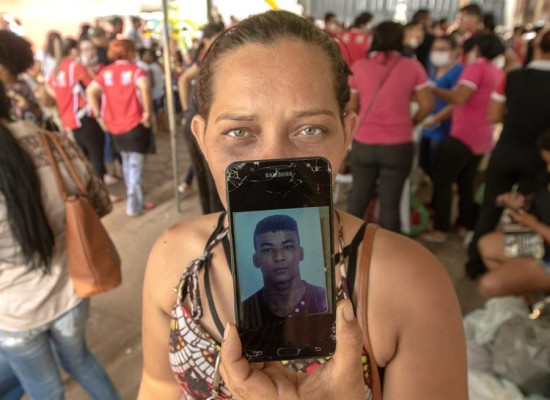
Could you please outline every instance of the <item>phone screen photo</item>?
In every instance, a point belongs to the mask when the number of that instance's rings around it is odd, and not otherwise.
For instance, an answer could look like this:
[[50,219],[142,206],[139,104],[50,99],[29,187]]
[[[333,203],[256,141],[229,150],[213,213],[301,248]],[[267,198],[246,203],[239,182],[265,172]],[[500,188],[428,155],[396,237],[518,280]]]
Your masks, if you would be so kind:
[[231,164],[227,170],[228,204],[231,234],[232,266],[235,290],[237,323],[245,357],[252,361],[259,361],[328,356],[334,352],[334,266],[332,252],[332,226],[331,171],[330,164],[323,158],[308,158],[242,162]]

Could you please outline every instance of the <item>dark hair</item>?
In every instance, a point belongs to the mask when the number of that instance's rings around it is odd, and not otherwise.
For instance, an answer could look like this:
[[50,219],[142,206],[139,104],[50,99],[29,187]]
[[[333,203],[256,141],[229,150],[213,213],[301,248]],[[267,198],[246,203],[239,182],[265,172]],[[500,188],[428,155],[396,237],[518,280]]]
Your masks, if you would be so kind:
[[449,43],[452,49],[455,49],[459,47],[458,42],[455,35],[442,35],[444,36],[435,37],[434,42],[440,40],[441,40],[445,41]]
[[474,46],[478,47],[480,55],[484,57],[489,60],[492,60],[498,56],[504,53],[506,49],[504,44],[498,36],[493,33],[487,33],[474,36]]
[[324,21],[325,23],[329,21],[330,19],[335,18],[336,18],[336,14],[332,12],[327,12],[326,14],[325,12]]
[[217,63],[222,56],[244,45],[251,43],[266,45],[270,45],[283,38],[292,38],[312,45],[322,50],[328,57],[334,79],[333,85],[342,116],[350,96],[348,77],[351,73],[341,54],[338,44],[325,32],[306,19],[286,11],[269,11],[262,14],[255,15],[243,20],[227,30],[216,39],[206,54],[201,67],[195,92],[195,99],[199,114],[207,119],[212,101],[212,81]]
[[111,19],[111,23],[113,26],[117,24],[121,24],[122,26],[123,22],[123,21],[121,17],[116,16]]
[[430,17],[430,11],[427,9],[418,9],[413,15],[411,22],[414,24],[421,24],[423,19]]
[[[9,130],[4,124],[0,123],[0,191],[4,198],[7,211],[8,224],[16,242],[20,247],[24,262],[28,264],[33,268],[41,268],[46,271],[50,268],[55,242],[55,238],[47,219],[42,203],[41,188],[40,183],[33,160],[19,145]],[[9,119],[10,115],[10,101],[7,96],[4,86],[0,80],[0,118]]]
[[472,3],[465,6],[460,9],[460,12],[465,14],[475,16],[479,18],[479,20],[482,20],[484,14],[481,8],[478,4],[474,3]]
[[354,21],[351,27],[354,28],[358,28],[364,25],[366,25],[372,20],[373,16],[371,13],[367,12],[363,12],[357,16]]
[[373,32],[373,38],[370,50],[372,52],[376,51],[381,52],[397,51],[402,52],[403,51],[404,29],[403,25],[392,21],[384,21],[376,26]]
[[545,53],[550,53],[550,30],[549,30],[543,34],[540,39],[539,46],[541,50]]
[[548,129],[543,133],[541,134],[537,141],[538,146],[540,150],[549,151],[550,151],[550,129]]
[[16,76],[24,72],[34,65],[34,57],[31,44],[23,38],[10,31],[4,30],[0,30],[0,65],[4,66],[9,72]]
[[214,37],[218,33],[222,32],[225,27],[224,23],[223,22],[220,22],[216,23],[212,23],[208,24],[203,28],[202,29],[202,37],[206,39],[210,39]]
[[299,241],[299,234],[298,230],[297,223],[293,218],[287,215],[274,215],[267,217],[258,222],[255,228],[253,236],[254,240],[254,246],[257,250],[256,243],[256,239],[259,235],[270,232],[287,231],[296,232]]
[[486,29],[491,32],[494,32],[496,27],[496,19],[494,14],[492,13],[486,13],[484,16],[483,22]]
[[78,48],[78,43],[75,39],[71,38],[67,38],[63,40],[62,47],[62,57],[66,57],[70,55],[71,51]]
[[44,52],[52,57],[56,58],[58,56],[56,53],[56,45],[61,44],[62,40],[62,36],[61,35],[58,31],[54,31],[52,30],[47,33],[46,45],[45,50]]

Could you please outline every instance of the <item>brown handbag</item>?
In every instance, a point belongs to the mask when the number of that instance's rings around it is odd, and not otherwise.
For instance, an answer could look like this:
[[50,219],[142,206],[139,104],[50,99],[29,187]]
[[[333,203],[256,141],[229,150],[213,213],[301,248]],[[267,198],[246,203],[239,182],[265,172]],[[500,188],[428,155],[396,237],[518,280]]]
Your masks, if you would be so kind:
[[[88,191],[67,154],[54,134],[39,132],[40,137],[49,160],[52,166],[60,194],[65,203],[65,214],[66,218],[65,233],[67,264],[73,286],[77,295],[82,298],[89,297],[112,290],[121,284],[121,260],[115,247],[96,212],[88,200]],[[69,173],[77,188],[77,194],[68,194],[53,153],[51,143],[64,162]]]

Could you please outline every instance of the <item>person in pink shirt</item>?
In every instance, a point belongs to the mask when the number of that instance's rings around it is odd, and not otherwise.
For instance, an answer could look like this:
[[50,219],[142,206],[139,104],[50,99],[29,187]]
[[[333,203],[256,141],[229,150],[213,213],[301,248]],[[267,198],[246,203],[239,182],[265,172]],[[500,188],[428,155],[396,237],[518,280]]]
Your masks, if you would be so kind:
[[459,215],[456,223],[462,236],[473,229],[475,222],[474,181],[482,156],[492,150],[493,144],[492,125],[489,121],[488,114],[491,94],[505,73],[493,64],[492,60],[505,52],[504,44],[496,35],[490,33],[476,35],[474,49],[470,52],[477,57],[467,65],[460,77],[457,85],[452,89],[434,88],[434,95],[451,104],[455,104],[450,135],[443,147],[434,177],[434,191],[435,211],[433,229],[422,236],[424,240],[437,243],[446,242],[451,226],[452,183],[457,182],[459,191]]
[[[383,227],[397,232],[401,230],[399,207],[403,185],[411,170],[414,151],[412,136],[413,127],[427,116],[434,106],[434,100],[427,75],[422,65],[418,61],[402,56],[404,28],[400,24],[388,21],[380,24],[374,29],[372,46],[368,57],[360,60],[353,65],[350,81],[352,92],[349,108],[358,113],[359,120],[351,151],[351,165],[353,184],[348,209],[351,214],[362,218],[374,193],[375,185],[379,179],[379,187],[381,210],[380,223]],[[411,118],[410,103],[414,99],[419,103],[418,111]]]

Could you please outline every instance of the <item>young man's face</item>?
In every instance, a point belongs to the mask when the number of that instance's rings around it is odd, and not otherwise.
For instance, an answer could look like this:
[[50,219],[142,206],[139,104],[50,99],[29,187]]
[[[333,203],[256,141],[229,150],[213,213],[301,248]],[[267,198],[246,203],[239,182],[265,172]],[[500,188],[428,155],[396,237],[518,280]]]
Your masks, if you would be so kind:
[[284,231],[268,232],[257,235],[255,241],[256,251],[253,257],[254,265],[261,270],[264,281],[264,285],[286,283],[300,277],[299,263],[303,260],[304,256],[303,248],[300,245],[297,231]]
[[479,18],[475,15],[468,14],[461,11],[458,18],[459,26],[459,31],[462,33],[475,33],[479,28],[480,23]]

